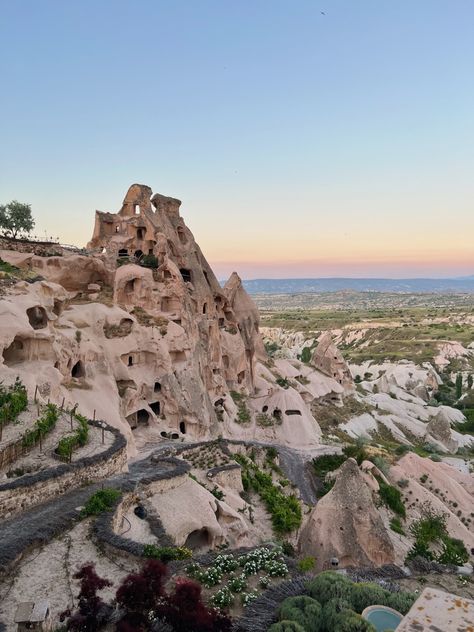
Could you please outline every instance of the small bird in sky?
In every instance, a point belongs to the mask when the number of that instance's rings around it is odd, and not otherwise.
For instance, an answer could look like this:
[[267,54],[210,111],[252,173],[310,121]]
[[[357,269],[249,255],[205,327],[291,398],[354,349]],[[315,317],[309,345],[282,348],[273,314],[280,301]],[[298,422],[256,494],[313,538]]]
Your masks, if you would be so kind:
[[320,11],[321,15],[325,15],[327,14],[323,11]]

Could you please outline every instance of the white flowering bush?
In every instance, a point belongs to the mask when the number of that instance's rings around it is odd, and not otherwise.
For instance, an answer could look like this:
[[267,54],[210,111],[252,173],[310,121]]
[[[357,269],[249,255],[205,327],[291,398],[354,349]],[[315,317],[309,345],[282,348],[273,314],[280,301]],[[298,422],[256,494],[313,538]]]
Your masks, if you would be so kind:
[[271,560],[265,565],[265,569],[268,573],[270,577],[284,577],[288,574],[288,569],[287,565],[283,562],[275,560]]
[[210,599],[210,603],[214,606],[221,609],[230,607],[234,602],[234,596],[230,589],[226,586],[224,586],[215,593]]
[[221,554],[216,557],[213,564],[214,567],[219,569],[223,574],[230,573],[238,568],[239,564],[234,555],[230,554]]
[[260,577],[259,582],[258,582],[260,587],[264,589],[266,589],[269,585],[271,580],[269,579],[271,578],[266,575]]
[[243,607],[247,606],[258,598],[259,594],[259,592],[255,589],[249,592],[243,593],[242,592],[241,598],[242,604],[245,606]]
[[239,558],[239,563],[243,570],[244,574],[248,576],[257,574],[260,570],[265,570],[270,576],[274,577],[278,576],[283,577],[288,573],[288,568],[283,560],[281,547],[276,547],[270,550],[266,547],[260,547]]
[[247,580],[246,576],[243,572],[240,576],[231,577],[228,582],[228,586],[233,593],[241,593],[247,586]]
[[207,588],[213,587],[221,583],[223,575],[219,569],[212,566],[210,568],[203,570],[198,571],[195,575],[195,578],[203,585]]

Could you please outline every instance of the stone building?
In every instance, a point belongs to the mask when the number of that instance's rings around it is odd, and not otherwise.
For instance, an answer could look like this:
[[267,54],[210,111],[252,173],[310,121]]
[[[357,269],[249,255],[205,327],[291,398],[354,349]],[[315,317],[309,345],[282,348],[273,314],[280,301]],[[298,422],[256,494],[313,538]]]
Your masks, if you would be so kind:
[[52,629],[52,625],[50,613],[49,602],[46,600],[38,600],[19,603],[17,609],[14,620],[17,625],[18,632],[34,631],[39,632],[47,632]]

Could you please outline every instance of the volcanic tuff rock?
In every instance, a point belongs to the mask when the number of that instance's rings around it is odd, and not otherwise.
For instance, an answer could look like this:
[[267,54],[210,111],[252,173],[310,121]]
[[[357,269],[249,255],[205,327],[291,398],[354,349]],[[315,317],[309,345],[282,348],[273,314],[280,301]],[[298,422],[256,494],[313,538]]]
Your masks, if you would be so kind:
[[354,459],[350,458],[339,469],[334,486],[318,503],[313,510],[305,527],[300,536],[300,547],[305,554],[315,556],[320,570],[333,557],[337,557],[341,566],[369,566],[393,563],[395,558],[394,548],[380,515],[374,503],[371,489],[366,481],[366,474],[362,473]]
[[[181,216],[179,199],[154,194],[147,185],[131,185],[118,213],[97,211],[92,239],[83,253],[59,247],[50,254],[31,245],[31,252],[26,251],[23,241],[17,250],[13,241],[0,255],[6,261],[20,268],[31,281],[5,285],[0,307],[0,378],[9,383],[19,376],[32,394],[37,386],[41,399],[71,405],[77,403],[82,414],[104,419],[127,435],[132,453],[136,441],[142,443],[164,435],[197,439],[224,436],[272,437],[290,445],[294,437],[304,444],[317,444],[321,433],[315,420],[305,410],[300,395],[278,386],[278,375],[268,371],[265,378],[257,374],[257,365],[268,360],[259,332],[259,313],[235,272],[222,288]],[[258,409],[251,400],[256,396],[256,380],[262,392],[281,401],[280,392],[292,400],[281,404],[284,413],[268,429],[256,420]],[[287,419],[286,412],[297,408],[298,416]]]

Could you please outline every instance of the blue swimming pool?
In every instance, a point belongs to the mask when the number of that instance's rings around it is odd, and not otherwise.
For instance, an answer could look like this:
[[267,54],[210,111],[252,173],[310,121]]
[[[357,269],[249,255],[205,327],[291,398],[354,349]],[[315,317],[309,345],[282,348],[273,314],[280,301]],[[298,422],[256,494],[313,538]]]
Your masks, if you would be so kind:
[[382,606],[371,606],[365,609],[362,616],[374,626],[378,632],[384,632],[388,630],[395,630],[403,618],[401,614],[392,609]]

